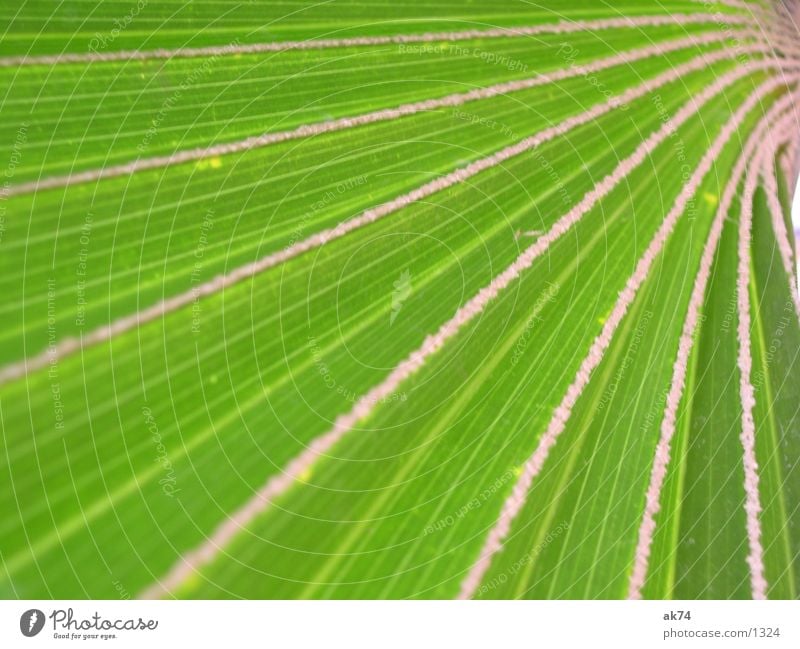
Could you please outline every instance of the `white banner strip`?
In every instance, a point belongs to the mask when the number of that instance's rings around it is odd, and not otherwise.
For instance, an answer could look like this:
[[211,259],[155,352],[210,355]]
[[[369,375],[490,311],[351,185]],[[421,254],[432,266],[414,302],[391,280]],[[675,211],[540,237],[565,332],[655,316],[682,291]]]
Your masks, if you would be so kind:
[[329,647],[383,649],[418,647],[550,647],[554,646],[605,647],[701,646],[706,647],[800,647],[800,603],[795,601],[733,602],[593,601],[391,601],[387,602],[365,601],[130,601],[0,601],[0,647],[92,646],[169,648],[186,647],[195,642],[203,646],[252,647]]

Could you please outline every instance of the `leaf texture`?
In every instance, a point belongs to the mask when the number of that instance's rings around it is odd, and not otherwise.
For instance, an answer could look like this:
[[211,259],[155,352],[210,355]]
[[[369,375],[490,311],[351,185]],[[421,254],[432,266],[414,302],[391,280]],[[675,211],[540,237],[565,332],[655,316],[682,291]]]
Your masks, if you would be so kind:
[[179,3],[125,2],[54,5],[31,1],[0,9],[1,161],[6,166],[0,205],[0,426],[2,430],[0,593],[5,598],[649,598],[797,598],[800,585],[800,363],[800,309],[789,208],[796,169],[800,59],[790,2],[473,2]]

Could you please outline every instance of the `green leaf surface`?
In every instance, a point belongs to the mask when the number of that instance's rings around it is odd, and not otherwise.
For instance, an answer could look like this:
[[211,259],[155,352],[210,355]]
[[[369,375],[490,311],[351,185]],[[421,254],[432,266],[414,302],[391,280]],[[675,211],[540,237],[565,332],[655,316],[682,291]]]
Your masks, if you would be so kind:
[[[472,597],[476,598],[594,599],[628,597],[651,473],[690,297],[721,198],[748,139],[771,108],[796,87],[798,62],[782,49],[719,60],[421,199],[413,191],[613,99],[697,57],[759,42],[751,36],[693,46],[526,89],[258,147],[48,188],[52,178],[223,144],[546,74],[659,44],[721,31],[727,14],[750,15],[720,2],[718,22],[572,31],[566,34],[454,39],[440,33],[637,16],[673,16],[711,11],[697,2],[468,2],[179,3],[28,3],[0,9],[0,143],[0,164],[7,166],[0,203],[0,464],[0,595],[6,598],[108,598],[149,593],[162,582],[166,595],[182,598],[451,598],[458,595],[507,502],[645,252],[701,160],[745,100],[771,78],[786,79],[752,109],[699,184],[615,331]],[[744,206],[737,196],[727,216],[704,296],[657,514],[643,597],[744,599],[752,596],[742,443],[737,296],[739,223]],[[800,587],[800,325],[764,186],[754,196],[749,288],[761,537],[769,598],[795,599]],[[432,337],[616,169],[722,75],[767,57],[779,65],[749,69],[680,124],[526,268],[430,354]],[[412,198],[386,215],[225,286],[200,287],[405,195]],[[439,33],[422,44],[363,44],[184,57],[186,47]],[[28,62],[5,58],[161,49],[177,56],[139,59]],[[365,404],[363,397],[421,354],[424,360],[385,397]],[[356,421],[328,448],[320,441],[353,411]],[[143,318],[152,305],[189,295],[182,306]],[[795,28],[779,14],[770,16],[765,34]],[[273,498],[258,497],[269,481],[286,481]],[[323,447],[295,476],[297,457]],[[781,178],[779,198],[787,215],[791,195]]]

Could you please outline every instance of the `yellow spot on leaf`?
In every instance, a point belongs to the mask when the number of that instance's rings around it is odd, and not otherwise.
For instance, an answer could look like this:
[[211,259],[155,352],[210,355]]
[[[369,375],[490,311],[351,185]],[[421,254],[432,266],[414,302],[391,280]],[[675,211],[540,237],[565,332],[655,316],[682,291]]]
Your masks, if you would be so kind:
[[708,203],[713,206],[717,205],[719,198],[718,196],[709,192],[704,192],[703,197],[706,201]]
[[201,584],[201,580],[200,576],[197,572],[193,572],[191,575],[187,576],[181,585],[180,590],[182,592],[191,592]]
[[210,168],[214,169],[218,169],[222,167],[222,161],[220,157],[215,157],[204,159],[199,160],[196,164],[196,168],[203,170]]

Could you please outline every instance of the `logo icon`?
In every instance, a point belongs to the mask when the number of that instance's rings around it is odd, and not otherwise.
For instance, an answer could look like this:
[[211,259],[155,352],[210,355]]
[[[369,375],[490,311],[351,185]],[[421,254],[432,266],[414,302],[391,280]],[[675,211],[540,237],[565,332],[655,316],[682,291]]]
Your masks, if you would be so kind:
[[42,629],[45,623],[45,617],[43,611],[36,609],[31,609],[24,612],[20,619],[20,629],[23,635],[27,637],[32,637],[37,635]]

